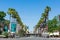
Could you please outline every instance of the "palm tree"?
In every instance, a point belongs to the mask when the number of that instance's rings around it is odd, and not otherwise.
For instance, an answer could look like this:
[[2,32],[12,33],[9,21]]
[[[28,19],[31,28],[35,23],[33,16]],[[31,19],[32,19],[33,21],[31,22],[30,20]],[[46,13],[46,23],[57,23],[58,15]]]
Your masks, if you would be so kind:
[[20,27],[21,25],[23,30],[23,26],[24,26],[22,21],[21,20],[20,16],[19,16],[17,11],[15,9],[11,8],[8,9],[8,14],[11,16],[13,16],[11,17],[16,19],[16,20],[20,25]]
[[45,15],[45,23],[48,19],[48,15],[50,10],[51,12],[51,8],[48,6],[47,6],[44,13],[45,13],[44,17]]
[[43,12],[40,20],[39,20],[35,28],[36,31],[40,26],[41,23],[45,25],[46,25],[48,18],[48,14],[50,10],[51,12],[51,8],[48,6],[46,6],[46,8],[44,12],[44,14]]
[[44,26],[46,26],[48,25],[48,15],[50,10],[51,12],[51,8],[48,6],[47,6],[44,12],[43,14],[42,12],[42,16],[44,19],[44,24],[43,22]]
[[0,20],[4,18],[6,15],[6,14],[4,11],[0,11]]

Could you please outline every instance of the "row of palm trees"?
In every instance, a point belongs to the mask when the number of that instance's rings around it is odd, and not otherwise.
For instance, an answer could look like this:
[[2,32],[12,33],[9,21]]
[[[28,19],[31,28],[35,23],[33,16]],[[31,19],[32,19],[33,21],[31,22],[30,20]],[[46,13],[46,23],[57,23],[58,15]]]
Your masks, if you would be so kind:
[[[22,20],[21,19],[17,11],[14,8],[10,8],[8,9],[7,13],[5,13],[4,11],[0,11],[0,33],[2,35],[3,32],[3,35],[8,36],[9,33],[8,33],[8,29],[10,29],[9,25],[11,26],[10,24],[11,24],[11,20],[16,19],[14,22],[16,21],[16,23],[20,25],[19,30],[18,30],[18,33],[15,33],[20,36],[24,36],[24,34],[26,33],[28,28],[27,26],[23,24]],[[5,19],[6,14],[10,15],[10,20]],[[4,29],[4,28],[7,28],[7,29]],[[7,31],[4,31],[4,30],[7,30]],[[5,33],[5,32],[7,32]],[[11,19],[12,18],[12,19]],[[18,26],[17,26],[18,27]],[[2,30],[1,30],[2,29]],[[6,35],[5,34],[6,34]]]
[[9,16],[16,19],[18,25],[19,24],[20,25],[20,29],[19,29],[17,34],[21,36],[24,36],[25,32],[26,34],[27,29],[28,29],[26,25],[24,25],[18,13],[15,9],[11,8],[8,9],[8,14],[11,15]]
[[[43,12],[41,17],[37,24],[36,25],[35,30],[36,32],[38,28],[41,27],[41,24],[43,28],[44,27],[49,24],[48,23],[47,20],[48,22],[48,15],[50,10],[51,12],[51,8],[48,6],[47,5],[44,12]],[[43,27],[43,25],[44,25],[44,26]]]
[[[2,26],[4,27],[5,25],[7,25],[7,27],[9,26],[10,23],[10,20],[5,19],[6,14],[9,14],[11,18],[12,17],[12,18],[15,18],[17,22],[17,24],[19,24],[21,28],[21,30],[23,30],[24,31],[24,28],[25,28],[25,32],[28,28],[26,27],[26,25],[24,25],[18,13],[14,8],[10,8],[8,10],[7,13],[5,13],[4,11],[0,11],[0,29]],[[4,24],[4,26],[3,25]],[[26,28],[27,28],[27,29]]]

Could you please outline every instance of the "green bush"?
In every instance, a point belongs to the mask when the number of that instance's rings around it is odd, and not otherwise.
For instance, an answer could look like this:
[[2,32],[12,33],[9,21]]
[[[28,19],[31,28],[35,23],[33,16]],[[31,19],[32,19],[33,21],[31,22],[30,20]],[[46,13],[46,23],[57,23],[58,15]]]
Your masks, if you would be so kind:
[[8,37],[8,32],[3,32],[2,34],[7,37]]

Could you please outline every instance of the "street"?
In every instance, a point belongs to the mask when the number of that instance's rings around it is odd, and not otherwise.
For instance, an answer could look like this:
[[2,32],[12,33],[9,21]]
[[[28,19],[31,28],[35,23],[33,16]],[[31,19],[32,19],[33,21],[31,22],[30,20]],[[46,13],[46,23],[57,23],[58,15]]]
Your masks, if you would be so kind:
[[60,38],[47,38],[35,37],[22,37],[20,38],[0,38],[0,40],[60,40]]

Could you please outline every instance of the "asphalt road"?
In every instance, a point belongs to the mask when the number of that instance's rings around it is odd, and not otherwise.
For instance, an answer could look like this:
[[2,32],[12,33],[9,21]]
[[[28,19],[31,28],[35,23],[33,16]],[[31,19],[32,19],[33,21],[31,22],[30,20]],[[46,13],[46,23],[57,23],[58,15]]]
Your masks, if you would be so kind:
[[21,38],[0,38],[0,40],[60,40],[60,38],[47,38],[35,37],[23,37]]

